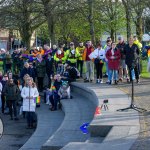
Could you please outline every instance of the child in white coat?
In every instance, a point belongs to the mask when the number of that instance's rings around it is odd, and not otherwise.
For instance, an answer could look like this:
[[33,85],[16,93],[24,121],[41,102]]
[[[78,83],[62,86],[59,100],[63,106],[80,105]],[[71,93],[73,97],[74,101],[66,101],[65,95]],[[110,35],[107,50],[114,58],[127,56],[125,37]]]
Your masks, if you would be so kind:
[[28,78],[27,81],[26,85],[23,88],[21,92],[21,95],[23,99],[23,111],[27,112],[26,113],[27,121],[27,128],[33,128],[34,116],[35,112],[36,104],[35,98],[39,96],[39,93],[36,86],[35,87],[35,83],[33,82],[32,78]]

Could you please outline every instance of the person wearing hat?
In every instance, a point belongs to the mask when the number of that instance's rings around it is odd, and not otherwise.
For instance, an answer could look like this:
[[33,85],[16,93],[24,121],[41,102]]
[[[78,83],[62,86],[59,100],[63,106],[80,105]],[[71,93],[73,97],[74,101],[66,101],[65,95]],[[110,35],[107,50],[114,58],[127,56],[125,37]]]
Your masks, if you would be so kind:
[[85,47],[83,44],[83,42],[80,42],[78,48],[77,46],[76,50],[80,55],[77,60],[77,68],[78,70],[80,66],[80,77],[82,77],[83,67],[84,62],[83,59],[83,54]]
[[121,81],[122,83],[123,77],[124,76],[125,76],[127,80],[127,82],[129,82],[128,73],[127,66],[125,62],[125,59],[124,48],[126,44],[124,41],[123,37],[119,36],[121,37],[118,37],[118,44],[116,46],[120,51],[121,56],[119,68],[119,81]]
[[77,60],[80,55],[80,53],[76,50],[73,42],[71,42],[70,45],[70,49],[66,51],[66,55],[67,61],[69,61],[71,66],[72,66],[76,67],[77,63]]

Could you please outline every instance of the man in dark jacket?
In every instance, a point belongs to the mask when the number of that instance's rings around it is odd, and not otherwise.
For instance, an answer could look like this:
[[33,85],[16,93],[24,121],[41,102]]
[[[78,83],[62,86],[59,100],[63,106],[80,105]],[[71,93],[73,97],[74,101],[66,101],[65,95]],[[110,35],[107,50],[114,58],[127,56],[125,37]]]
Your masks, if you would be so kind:
[[[8,101],[10,116],[11,116],[11,120],[13,120],[13,112],[14,112],[14,116],[15,118],[14,119],[17,120],[18,120],[17,116],[17,112],[16,103],[19,92],[19,90],[17,86],[16,84],[15,86],[13,79],[9,79],[7,84],[5,85],[4,89],[4,93],[6,97],[7,102]],[[13,110],[12,109],[13,107]]]
[[128,83],[129,78],[128,80],[128,76],[127,65],[125,63],[125,59],[124,48],[126,45],[126,44],[123,39],[123,37],[119,37],[118,39],[118,43],[116,47],[118,47],[116,48],[120,50],[121,58],[119,68],[119,79],[122,83],[123,77],[124,76],[125,76],[127,80]]
[[131,82],[132,80],[131,72],[133,68],[134,70],[137,83],[139,83],[139,77],[138,64],[140,51],[137,45],[133,43],[133,39],[132,36],[129,40],[129,44],[126,45],[124,49],[125,59],[125,61],[127,65],[129,70],[130,80]]
[[53,62],[52,54],[50,53],[49,52],[48,57],[46,60],[46,71],[48,78],[48,89],[51,85],[51,77],[53,74],[54,73],[53,68],[54,67],[53,64],[54,60]]
[[78,73],[79,71],[74,67],[70,66],[70,62],[67,62],[65,65],[66,70],[64,74],[64,78],[62,78],[62,80],[67,81],[70,83],[71,82],[77,81],[76,80],[78,77]]
[[1,96],[2,102],[2,113],[4,113],[5,105],[6,100],[4,92],[4,88],[8,80],[8,78],[7,74],[4,74],[3,78],[1,82],[3,87]]
[[23,82],[23,79],[24,75],[28,74],[29,76],[33,78],[33,79],[35,82],[35,78],[36,74],[34,69],[30,67],[28,62],[27,61],[24,65],[24,67],[21,72],[20,77]]

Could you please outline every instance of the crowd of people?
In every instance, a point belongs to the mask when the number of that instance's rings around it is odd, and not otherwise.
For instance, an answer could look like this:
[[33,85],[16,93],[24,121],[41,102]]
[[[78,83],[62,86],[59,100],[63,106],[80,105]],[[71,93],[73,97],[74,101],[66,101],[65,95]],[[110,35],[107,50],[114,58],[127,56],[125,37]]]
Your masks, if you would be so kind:
[[[107,79],[107,84],[117,84],[125,79],[129,83],[133,80],[132,73],[133,69],[135,73],[136,82],[139,83],[141,67],[140,69],[140,56],[142,45],[138,40],[136,36],[134,37],[130,37],[128,43],[126,43],[121,35],[118,39],[118,43],[113,42],[110,37],[107,38],[106,45],[102,46],[100,42],[95,48],[90,40],[86,41],[86,43],[80,42],[76,48],[74,43],[72,41],[69,45],[69,48],[65,48],[64,44],[57,45],[59,46],[53,45],[51,49],[48,45],[47,45],[29,50],[25,48],[19,49],[14,50],[12,54],[10,52],[3,49],[0,50],[0,58],[3,63],[3,72],[4,73],[0,72],[0,85],[1,103],[2,113],[5,113],[6,108],[9,108],[9,113],[12,120],[18,120],[17,104],[20,100],[22,103],[24,115],[26,116],[27,120],[27,124],[28,128],[32,128],[34,120],[34,115],[36,104],[35,99],[39,96],[39,92],[44,92],[44,102],[50,105],[50,110],[54,111],[62,107],[61,106],[60,99],[72,98],[70,91],[70,83],[75,81],[79,78],[83,78],[84,82],[94,82],[94,65],[96,69],[96,83],[99,84],[104,83],[103,78],[106,77]],[[106,67],[106,73],[103,72],[104,64]],[[43,83],[46,76],[48,81],[47,80],[46,84]],[[84,69],[85,67],[85,79],[83,76]]]

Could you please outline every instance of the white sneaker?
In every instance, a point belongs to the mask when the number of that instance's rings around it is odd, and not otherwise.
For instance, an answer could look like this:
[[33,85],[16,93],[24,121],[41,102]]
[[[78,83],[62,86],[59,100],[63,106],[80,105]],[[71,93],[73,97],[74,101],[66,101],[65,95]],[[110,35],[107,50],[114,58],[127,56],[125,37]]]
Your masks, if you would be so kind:
[[100,83],[103,83],[103,81],[104,80],[100,79]]

